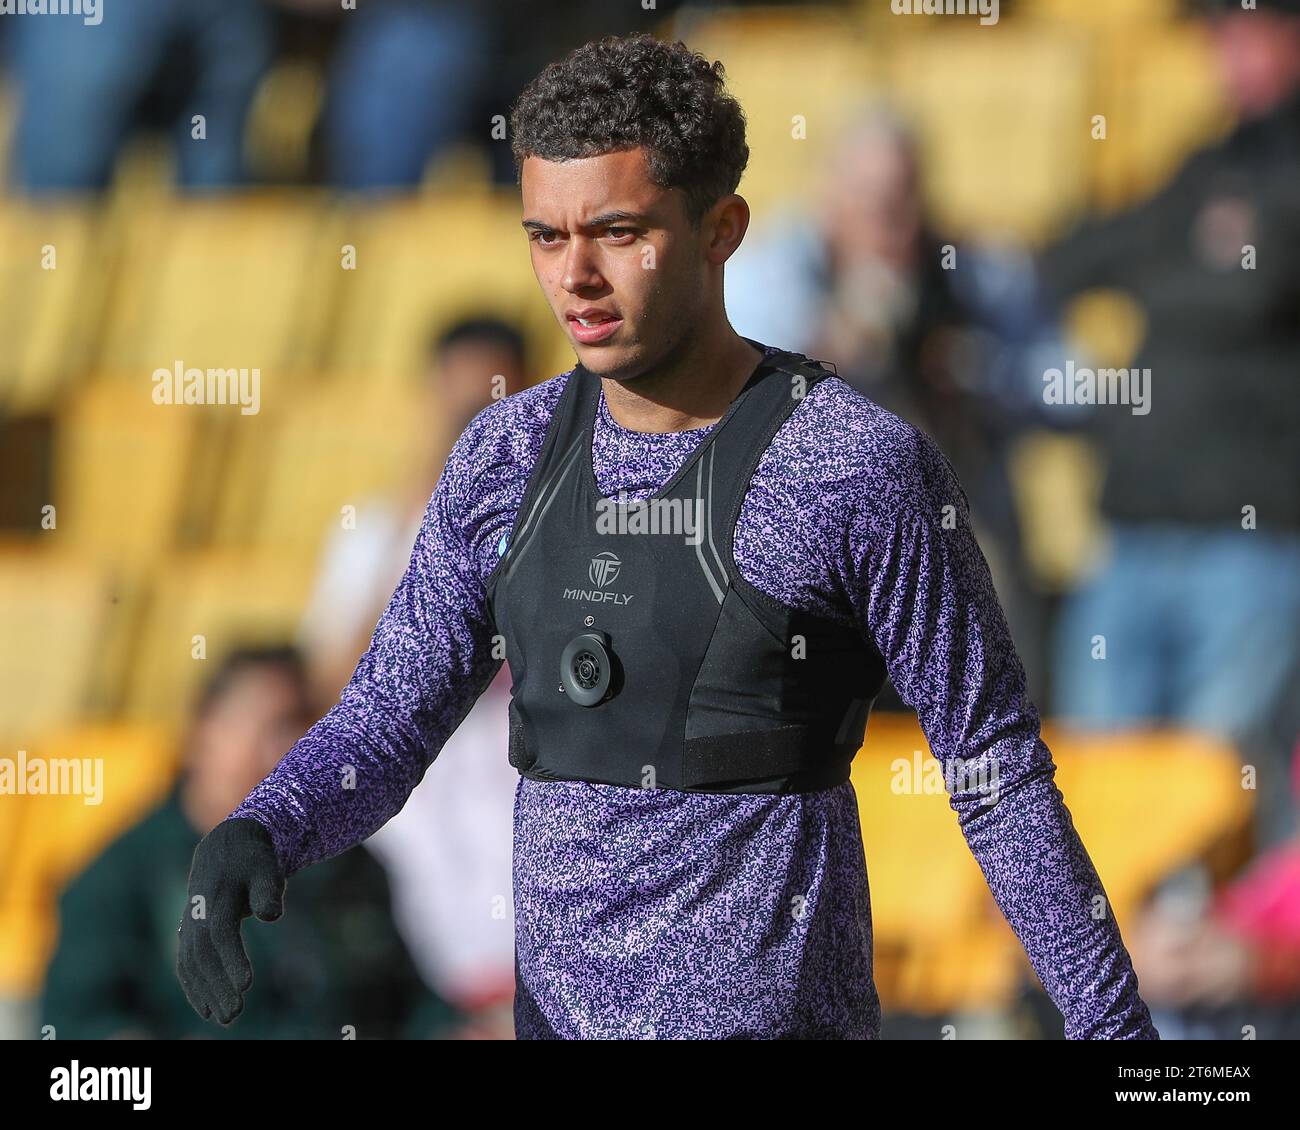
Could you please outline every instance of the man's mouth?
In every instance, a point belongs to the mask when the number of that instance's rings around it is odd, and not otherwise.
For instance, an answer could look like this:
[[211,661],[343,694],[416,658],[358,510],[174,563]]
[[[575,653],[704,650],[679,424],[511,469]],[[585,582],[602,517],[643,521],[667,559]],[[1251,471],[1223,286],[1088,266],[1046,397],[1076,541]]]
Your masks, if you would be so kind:
[[600,311],[587,311],[581,316],[571,313],[565,316],[574,338],[582,344],[593,344],[604,341],[613,336],[622,324],[623,318]]

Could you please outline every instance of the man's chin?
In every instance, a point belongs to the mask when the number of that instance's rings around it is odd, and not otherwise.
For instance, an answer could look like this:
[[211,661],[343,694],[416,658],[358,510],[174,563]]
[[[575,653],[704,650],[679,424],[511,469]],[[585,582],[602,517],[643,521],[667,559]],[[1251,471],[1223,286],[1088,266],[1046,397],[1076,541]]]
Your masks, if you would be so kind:
[[588,372],[601,377],[622,382],[632,379],[644,371],[646,367],[638,352],[618,347],[585,347],[579,346],[575,351],[579,361]]

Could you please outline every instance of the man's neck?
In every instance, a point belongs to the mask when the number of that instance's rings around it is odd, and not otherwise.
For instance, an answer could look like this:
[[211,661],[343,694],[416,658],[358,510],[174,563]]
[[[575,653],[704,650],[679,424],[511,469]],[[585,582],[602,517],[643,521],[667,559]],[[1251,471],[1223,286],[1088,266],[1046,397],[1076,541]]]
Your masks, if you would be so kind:
[[626,383],[602,377],[602,383],[609,412],[616,423],[629,430],[646,433],[676,432],[705,427],[718,421],[754,373],[764,355],[724,324],[724,332],[714,341],[689,347],[660,365]]

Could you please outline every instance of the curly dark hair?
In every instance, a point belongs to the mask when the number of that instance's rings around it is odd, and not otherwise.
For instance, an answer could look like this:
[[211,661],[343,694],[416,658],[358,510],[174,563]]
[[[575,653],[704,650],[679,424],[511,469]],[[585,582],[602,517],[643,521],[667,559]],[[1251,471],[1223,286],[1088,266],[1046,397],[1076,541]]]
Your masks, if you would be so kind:
[[651,181],[663,188],[683,188],[689,219],[694,226],[720,197],[735,191],[749,158],[744,112],[737,101],[725,90],[724,67],[679,43],[666,44],[643,32],[623,37],[609,36],[584,44],[548,66],[522,91],[511,112],[512,149],[518,178],[526,156],[555,161],[584,158],[644,146]]

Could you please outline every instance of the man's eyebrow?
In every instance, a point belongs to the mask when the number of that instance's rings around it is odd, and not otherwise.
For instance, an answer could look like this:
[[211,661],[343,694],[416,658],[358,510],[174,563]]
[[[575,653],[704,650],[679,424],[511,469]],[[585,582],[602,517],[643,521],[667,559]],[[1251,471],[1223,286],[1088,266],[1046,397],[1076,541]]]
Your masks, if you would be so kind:
[[[598,214],[580,225],[584,228],[598,228],[621,222],[630,222],[645,223],[648,218],[641,214],[620,210],[616,210]],[[525,229],[550,232],[556,230],[551,226],[539,220],[531,219],[525,219],[520,223]]]
[[643,222],[648,218],[640,214],[619,210],[616,210],[600,214],[588,220],[584,226],[593,228],[606,226],[620,222]]

